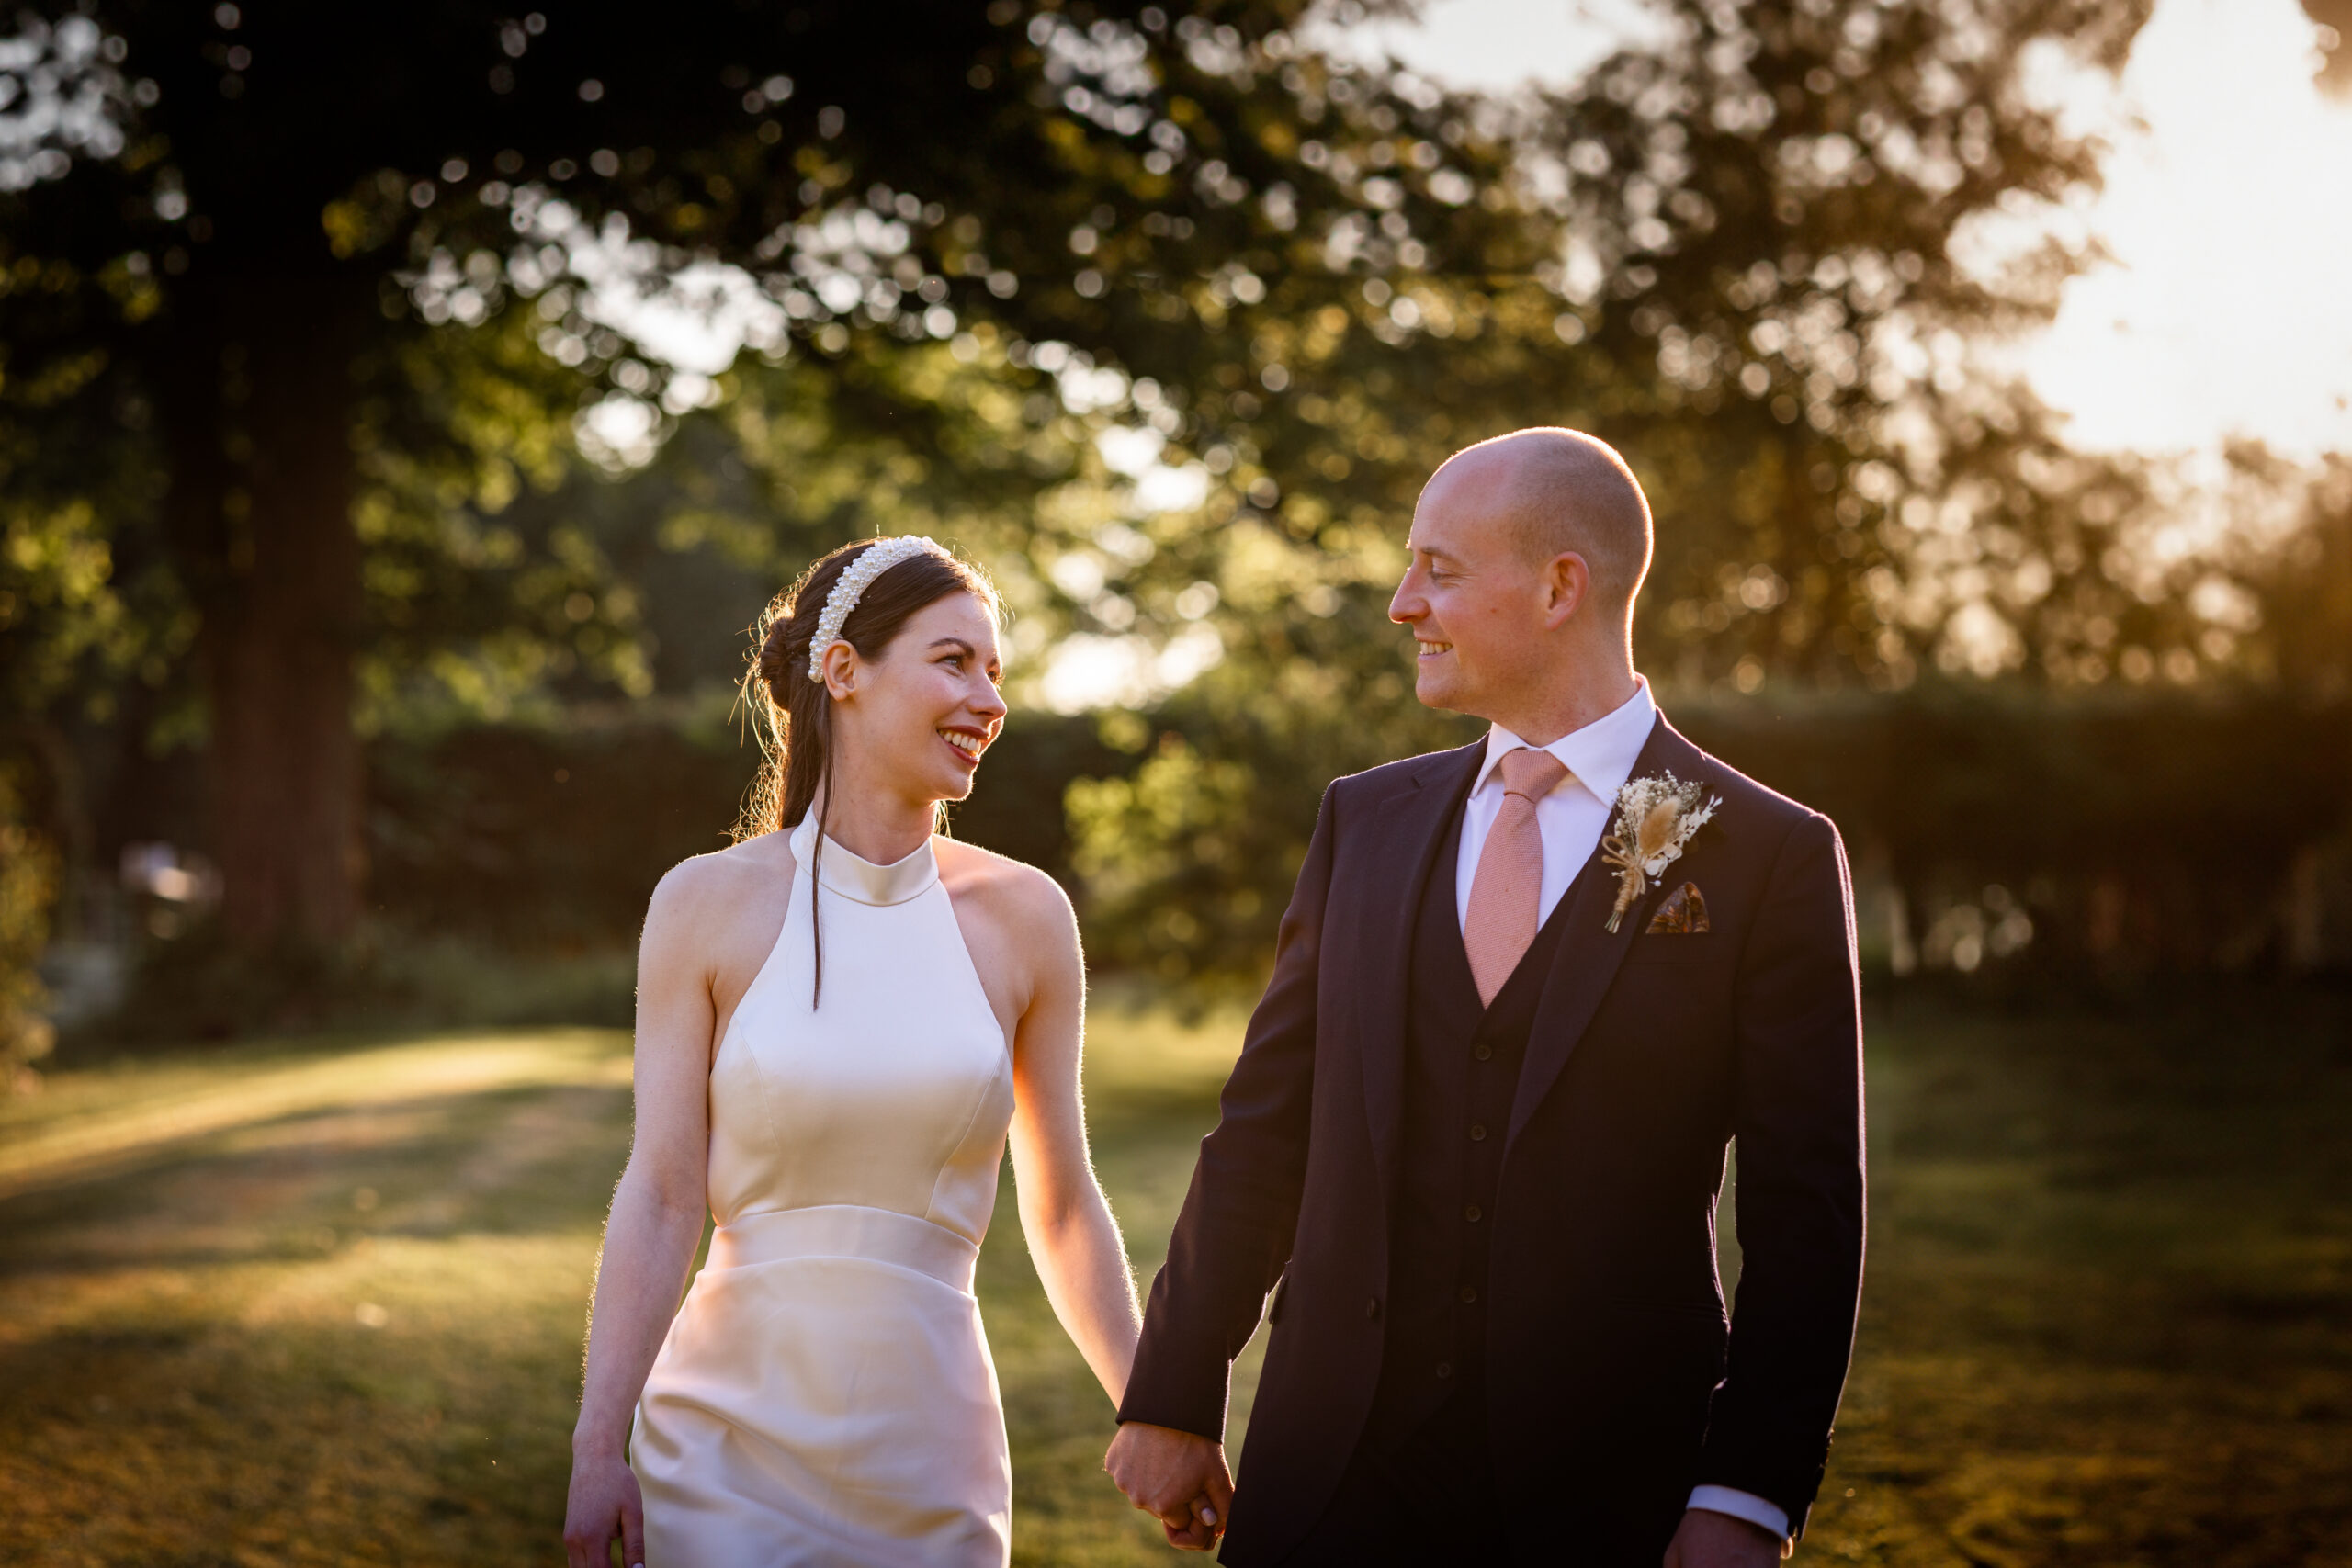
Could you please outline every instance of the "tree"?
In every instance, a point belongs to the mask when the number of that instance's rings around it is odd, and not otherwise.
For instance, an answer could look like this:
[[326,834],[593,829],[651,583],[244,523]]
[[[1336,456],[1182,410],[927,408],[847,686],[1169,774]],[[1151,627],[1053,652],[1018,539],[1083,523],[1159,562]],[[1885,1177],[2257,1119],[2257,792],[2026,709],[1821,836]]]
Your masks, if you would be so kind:
[[[397,19],[271,3],[206,7],[126,1],[28,25],[8,63],[28,91],[73,108],[29,126],[30,155],[9,163],[0,235],[18,268],[51,280],[50,369],[76,368],[89,393],[58,432],[79,457],[127,433],[147,433],[163,484],[160,536],[195,615],[207,710],[213,846],[226,873],[228,925],[248,943],[345,934],[356,914],[358,761],[351,727],[357,659],[373,645],[481,631],[480,617],[419,591],[487,539],[492,566],[516,544],[489,522],[533,461],[497,449],[499,438],[561,424],[568,391],[546,365],[499,355],[530,331],[515,297],[534,294],[551,352],[618,396],[660,394],[663,370],[548,288],[544,243],[621,221],[656,244],[655,274],[720,261],[757,268],[849,413],[899,421],[911,400],[857,397],[869,339],[912,347],[957,320],[1005,319],[990,358],[1044,383],[1023,344],[1057,331],[1110,362],[1131,339],[1181,344],[1193,314],[1163,307],[1227,268],[1242,178],[1196,143],[1258,165],[1299,137],[1261,130],[1296,108],[1288,91],[1224,65],[1237,29],[1129,8],[1087,30],[1053,12],[937,5],[922,15],[744,5],[682,28],[649,28],[635,8],[580,4],[517,18],[469,4],[410,8]],[[1061,85],[1102,39],[1174,62],[1169,118]],[[1090,220],[1143,240],[1158,217],[1157,243],[1121,242],[1168,287],[1113,298],[1074,233]],[[1229,14],[1261,38],[1297,9],[1238,6]],[[555,600],[624,598],[582,581]],[[136,499],[105,517],[109,530],[131,527]],[[452,408],[470,376],[474,422]]]
[[[1664,44],[1627,50],[1521,115],[1415,90],[1412,103],[1372,102],[1330,62],[1298,68],[1354,149],[1321,159],[1358,210],[1295,235],[1261,307],[1237,307],[1252,355],[1238,365],[1192,376],[1265,489],[1213,502],[1202,550],[1252,560],[1244,579],[1280,585],[1240,605],[1225,667],[1168,705],[1156,751],[1135,776],[1075,790],[1082,859],[1111,895],[1097,948],[1168,967],[1249,967],[1266,951],[1283,881],[1312,821],[1313,794],[1300,784],[1369,764],[1453,731],[1414,715],[1381,619],[1412,493],[1435,463],[1464,441],[1533,422],[1581,424],[1627,450],[1657,504],[1661,551],[1635,631],[1641,664],[1685,689],[1755,690],[1769,678],[1899,688],[1922,668],[2015,669],[2052,594],[2098,579],[2124,509],[2072,504],[2103,491],[2131,494],[2131,475],[2069,457],[2030,395],[1978,374],[1965,352],[1973,338],[2046,312],[2076,256],[2044,247],[1988,279],[1958,259],[1969,226],[2097,180],[2096,152],[2025,91],[2025,63],[2038,48],[2064,47],[2096,67],[2118,64],[2145,6],[1799,3],[1739,6],[1664,4]],[[1304,299],[1317,268],[1352,275],[1329,332]],[[1508,145],[1498,171],[1458,179],[1453,150],[1487,136]],[[1236,71],[1295,66],[1271,36],[1244,52]]]
[[[2030,277],[2005,290],[1970,279],[1951,247],[1970,219],[2091,178],[2094,162],[2019,86],[2026,51],[2053,39],[2111,61],[2141,12],[2078,0],[1664,6],[1671,41],[1619,56],[1575,88],[1514,109],[1315,51],[1298,36],[1302,0],[1195,6],[726,6],[673,28],[605,4],[522,16],[447,2],[401,12],[119,0],[40,35],[78,51],[70,89],[106,112],[58,124],[0,209],[0,240],[67,282],[55,358],[95,366],[83,439],[147,419],[168,479],[163,532],[202,630],[216,826],[234,928],[249,941],[344,931],[356,911],[356,660],[504,637],[596,660],[625,681],[628,596],[574,528],[509,509],[556,473],[577,396],[656,436],[715,395],[773,483],[741,500],[750,512],[876,472],[941,515],[975,495],[1003,520],[1015,595],[1075,629],[1219,649],[1226,663],[1168,716],[1227,763],[1255,833],[1221,884],[1249,934],[1272,918],[1263,892],[1304,835],[1299,784],[1446,732],[1407,697],[1381,612],[1413,491],[1454,446],[1539,418],[1587,424],[1636,453],[1673,540],[1644,632],[1649,665],[1747,685],[1770,671],[1896,682],[1993,598],[1905,520],[1957,494],[1956,459],[2000,443],[1906,439],[1903,416],[2031,440],[2030,413],[1905,364],[1906,345],[2039,306]],[[678,297],[707,283],[760,322],[759,357],[707,383],[639,349],[592,273]],[[855,491],[781,536],[842,536],[876,520]],[[789,440],[796,405],[851,459]],[[1165,843],[1106,807],[1097,837]]]

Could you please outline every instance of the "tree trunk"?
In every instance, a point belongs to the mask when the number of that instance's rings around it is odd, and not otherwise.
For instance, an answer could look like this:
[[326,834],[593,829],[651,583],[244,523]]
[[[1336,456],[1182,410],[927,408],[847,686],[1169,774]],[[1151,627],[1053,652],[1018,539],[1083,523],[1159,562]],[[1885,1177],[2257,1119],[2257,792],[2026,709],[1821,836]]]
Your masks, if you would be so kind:
[[186,398],[175,400],[175,520],[206,561],[199,590],[209,703],[209,818],[223,881],[223,919],[233,940],[252,948],[288,940],[334,943],[353,931],[363,868],[360,761],[353,727],[354,660],[362,606],[359,546],[353,527],[352,363],[373,299],[364,282],[338,277],[225,276],[190,303],[210,319],[188,322]]

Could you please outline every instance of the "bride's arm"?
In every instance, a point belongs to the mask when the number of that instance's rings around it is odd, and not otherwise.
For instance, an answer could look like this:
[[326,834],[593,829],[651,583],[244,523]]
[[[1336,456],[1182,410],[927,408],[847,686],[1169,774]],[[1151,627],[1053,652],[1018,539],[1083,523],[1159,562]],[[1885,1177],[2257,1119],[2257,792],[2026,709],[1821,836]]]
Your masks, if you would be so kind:
[[629,1568],[644,1562],[641,1499],[625,1454],[634,1407],[679,1303],[707,1212],[707,1085],[714,1017],[707,957],[718,945],[697,928],[711,900],[696,895],[704,872],[689,862],[666,876],[652,897],[640,945],[634,1077],[635,1122],[631,1153],[613,1200],[596,1275],[565,1531],[567,1554],[574,1568],[605,1564],[609,1542],[619,1537]]
[[1074,915],[1062,890],[1040,873],[1022,878],[1021,946],[1029,959],[1030,996],[1017,1025],[1014,1054],[1017,1104],[1010,1136],[1021,1217],[1035,1265],[1055,1312],[1115,1405],[1122,1397],[1134,1359],[1141,1322],[1133,1280],[1118,1231],[1091,1164],[1081,1099],[1080,1064],[1084,1015],[1084,974]]

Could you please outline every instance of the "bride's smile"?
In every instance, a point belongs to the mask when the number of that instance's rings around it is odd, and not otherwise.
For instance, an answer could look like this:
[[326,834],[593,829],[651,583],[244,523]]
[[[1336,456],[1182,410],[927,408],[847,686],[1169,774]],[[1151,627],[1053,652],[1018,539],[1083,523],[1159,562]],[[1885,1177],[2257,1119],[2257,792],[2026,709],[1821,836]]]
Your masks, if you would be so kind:
[[834,820],[835,832],[857,833],[858,802],[882,797],[918,803],[911,816],[922,817],[932,799],[962,800],[969,795],[980,759],[1001,732],[1008,711],[998,686],[1003,672],[995,619],[973,595],[958,592],[937,601],[910,615],[899,636],[869,660],[843,643],[828,654],[827,677],[834,692],[833,724],[842,741],[834,798],[850,815]]

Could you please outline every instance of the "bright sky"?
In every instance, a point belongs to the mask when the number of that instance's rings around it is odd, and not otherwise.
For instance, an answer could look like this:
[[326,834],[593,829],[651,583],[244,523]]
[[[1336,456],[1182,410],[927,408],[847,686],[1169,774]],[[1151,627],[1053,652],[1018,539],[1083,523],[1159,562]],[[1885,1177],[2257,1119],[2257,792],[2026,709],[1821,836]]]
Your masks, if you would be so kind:
[[[2316,28],[2294,0],[2159,0],[2117,87],[2097,73],[2051,74],[2075,122],[2102,129],[2112,144],[2106,191],[2063,223],[2100,236],[2114,258],[2070,282],[2056,322],[2016,348],[2014,357],[2086,446],[2210,452],[2230,434],[2256,434],[2295,457],[2352,449],[2352,104],[2324,96],[2313,82]],[[1317,41],[1396,58],[1429,75],[1467,86],[1506,91],[1533,79],[1572,81],[1622,42],[1656,32],[1658,14],[1641,0],[1425,0],[1419,20],[1323,29]],[[706,278],[694,309],[655,309],[616,284],[605,314],[689,372],[731,359],[748,320]],[[644,409],[599,410],[590,423],[615,450],[634,455],[650,423]]]
[[2119,261],[2074,280],[2055,325],[2027,351],[2027,369],[2047,400],[2074,412],[2073,435],[2086,445],[2165,449],[2208,446],[2230,433],[2255,434],[2301,457],[2352,448],[2352,105],[2324,96],[2312,83],[2313,27],[2294,0],[2163,0],[2134,48],[2121,86],[2148,128],[2118,141],[2102,197],[2087,216]]
[[[2315,28],[2294,0],[2162,0],[2135,44],[2118,96],[2090,82],[2076,85],[2074,107],[2114,142],[2106,192],[2081,215],[2116,260],[2071,282],[2056,323],[2019,349],[2025,369],[2045,399],[2072,416],[2071,434],[2085,446],[2156,450],[2209,449],[2233,433],[2253,434],[2298,457],[2352,448],[2352,106],[2324,96],[2312,82]],[[1355,29],[1355,38],[1434,76],[1467,85],[1507,88],[1530,79],[1571,80],[1642,22],[1637,0],[1429,0],[1419,25],[1383,23]]]
[[1317,41],[1375,55],[1386,51],[1415,70],[1453,85],[1507,90],[1531,80],[1563,82],[1575,79],[1624,41],[1657,31],[1657,14],[1638,0],[1423,0],[1419,23],[1376,21],[1342,32],[1333,28],[1319,34]]

